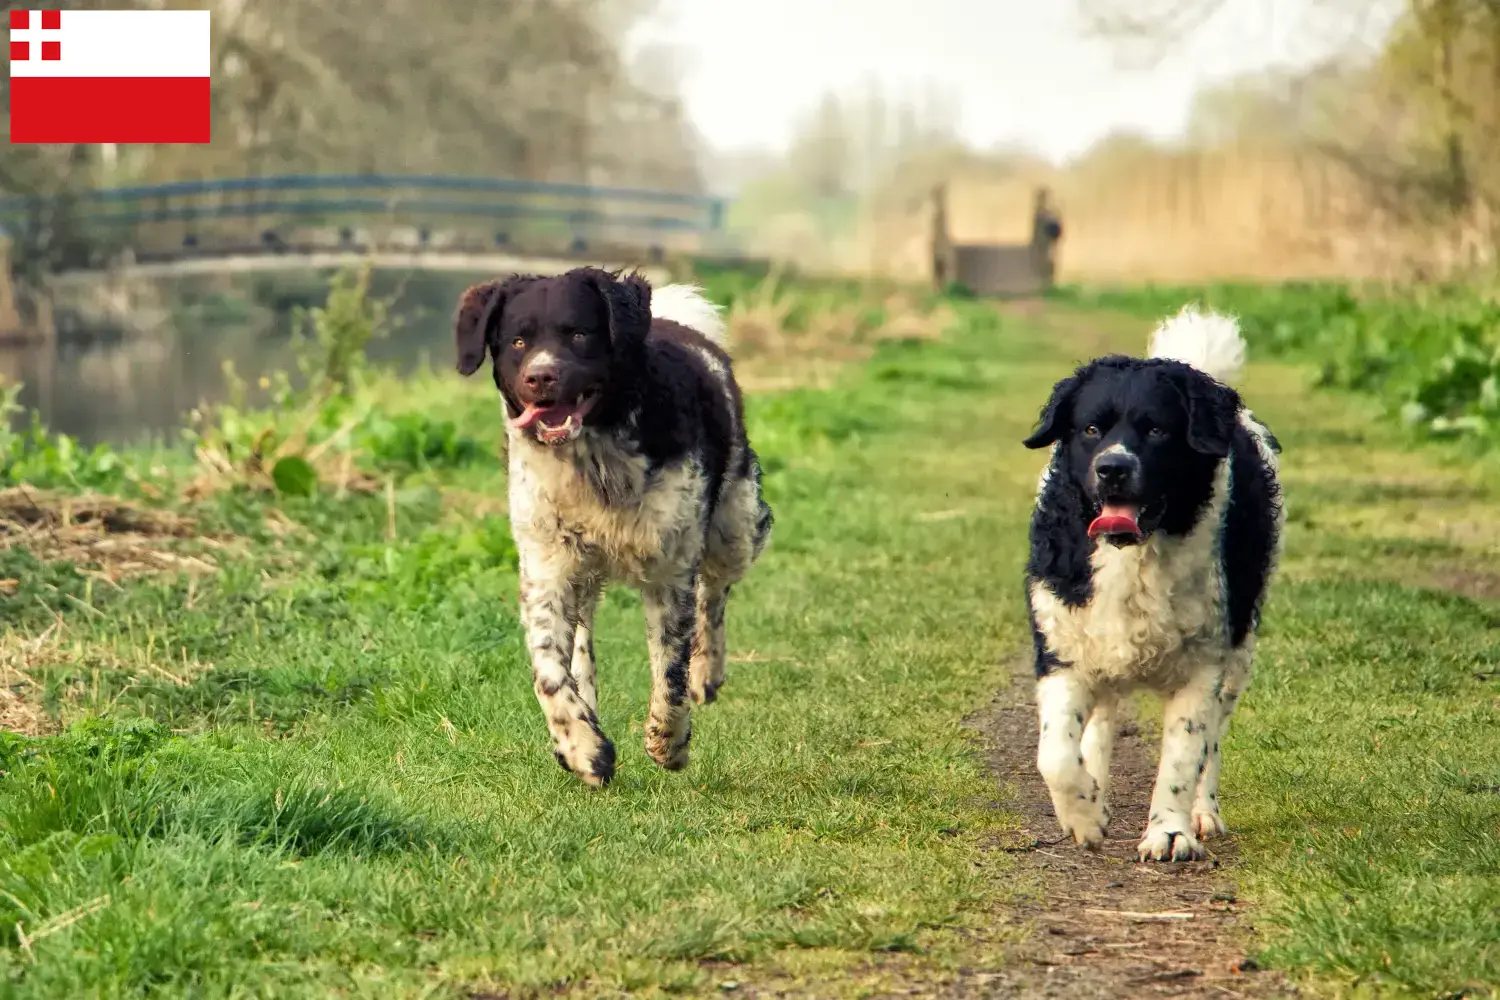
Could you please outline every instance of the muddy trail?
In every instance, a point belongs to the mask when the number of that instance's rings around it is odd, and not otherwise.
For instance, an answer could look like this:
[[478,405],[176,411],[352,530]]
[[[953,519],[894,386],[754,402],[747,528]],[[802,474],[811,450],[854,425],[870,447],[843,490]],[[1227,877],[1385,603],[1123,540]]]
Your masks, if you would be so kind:
[[1020,817],[1021,826],[1015,840],[995,847],[1013,855],[1034,891],[996,917],[1031,929],[998,971],[964,974],[937,995],[945,997],[1221,997],[1286,997],[1296,993],[1279,975],[1258,969],[1250,957],[1253,915],[1238,899],[1235,877],[1237,857],[1234,835],[1208,843],[1213,857],[1200,863],[1142,864],[1135,861],[1136,846],[1145,827],[1158,756],[1154,722],[1136,719],[1123,701],[1111,781],[1112,834],[1100,851],[1089,852],[1061,838],[1047,791],[1035,767],[1036,725],[1030,671],[1017,667],[1015,679],[969,724],[982,733],[1002,797],[999,805]]

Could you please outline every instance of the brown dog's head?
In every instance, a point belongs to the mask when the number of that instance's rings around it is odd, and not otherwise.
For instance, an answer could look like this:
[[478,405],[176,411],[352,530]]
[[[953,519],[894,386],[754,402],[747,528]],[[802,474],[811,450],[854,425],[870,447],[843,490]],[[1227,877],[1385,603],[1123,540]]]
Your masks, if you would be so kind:
[[506,403],[510,426],[547,445],[563,445],[576,439],[584,427],[604,424],[630,409],[638,374],[644,363],[645,341],[649,328],[651,288],[639,275],[619,276],[593,268],[579,268],[554,277],[518,276],[471,287],[462,296],[455,320],[459,372],[467,377],[479,369],[487,351],[493,359],[494,380]]

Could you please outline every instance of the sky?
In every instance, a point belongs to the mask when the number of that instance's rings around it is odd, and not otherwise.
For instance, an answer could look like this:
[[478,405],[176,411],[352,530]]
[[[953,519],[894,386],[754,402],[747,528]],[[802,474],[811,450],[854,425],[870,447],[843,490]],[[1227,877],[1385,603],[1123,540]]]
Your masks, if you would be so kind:
[[[1382,11],[1356,21],[1332,8],[1340,0],[1223,0],[1220,12],[1152,68],[1129,64],[1117,45],[1085,36],[1075,0],[663,0],[658,13],[637,32],[636,42],[670,46],[676,51],[687,112],[712,146],[724,150],[783,149],[796,123],[827,91],[848,92],[874,81],[892,95],[936,89],[956,98],[961,108],[961,136],[979,149],[1021,145],[1061,163],[1113,131],[1130,130],[1168,139],[1184,129],[1195,92],[1204,85],[1274,66],[1305,66],[1326,56],[1331,49],[1377,38],[1389,20]],[[1348,0],[1343,8],[1379,6],[1380,0]]]

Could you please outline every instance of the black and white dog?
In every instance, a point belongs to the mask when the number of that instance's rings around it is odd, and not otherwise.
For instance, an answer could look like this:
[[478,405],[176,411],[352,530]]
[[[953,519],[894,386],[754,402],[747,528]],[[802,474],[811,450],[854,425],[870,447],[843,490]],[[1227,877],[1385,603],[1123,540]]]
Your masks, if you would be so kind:
[[768,541],[773,515],[761,495],[759,466],[747,440],[740,392],[722,345],[725,329],[717,308],[691,286],[650,287],[642,277],[581,267],[556,277],[517,276],[472,287],[463,294],[455,318],[459,372],[469,376],[491,355],[494,379],[507,412],[510,514],[520,561],[520,601],[537,695],[549,726],[558,763],[592,785],[604,786],[615,772],[615,749],[598,723],[592,627],[595,605],[605,582],[619,580],[637,587],[643,595],[653,682],[645,734],[646,750],[661,767],[677,771],[688,764],[691,700],[710,703],[725,678],[725,607],[731,586],[743,578]]
[[1035,645],[1039,723],[1038,763],[1063,831],[1090,848],[1102,843],[1110,816],[1106,801],[1117,699],[1132,688],[1152,688],[1166,699],[1161,761],[1139,859],[1182,860],[1205,857],[1202,840],[1225,833],[1219,807],[1220,745],[1238,700],[1248,686],[1260,607],[1277,559],[1283,523],[1276,440],[1228,386],[1244,364],[1245,347],[1235,320],[1189,307],[1156,327],[1149,359],[1110,355],[1085,365],[1057,384],[1026,447],[1053,446],[1031,523],[1027,591]]

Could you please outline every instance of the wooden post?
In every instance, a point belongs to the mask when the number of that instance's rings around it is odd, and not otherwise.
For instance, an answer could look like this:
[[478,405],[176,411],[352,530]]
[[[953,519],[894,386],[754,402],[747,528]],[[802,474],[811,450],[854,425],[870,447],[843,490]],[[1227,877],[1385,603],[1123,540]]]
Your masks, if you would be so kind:
[[932,194],[931,235],[931,262],[934,287],[939,291],[944,290],[955,278],[954,253],[947,222],[947,185],[945,181],[934,188]]
[[1039,187],[1035,193],[1032,232],[1030,247],[1034,273],[1040,288],[1044,293],[1053,287],[1055,275],[1055,248],[1061,237],[1061,223],[1050,201],[1050,193],[1046,187]]
[[0,236],[0,334],[7,338],[17,336],[21,331],[21,320],[16,304],[14,289],[11,276],[10,263],[12,243],[8,236]]

